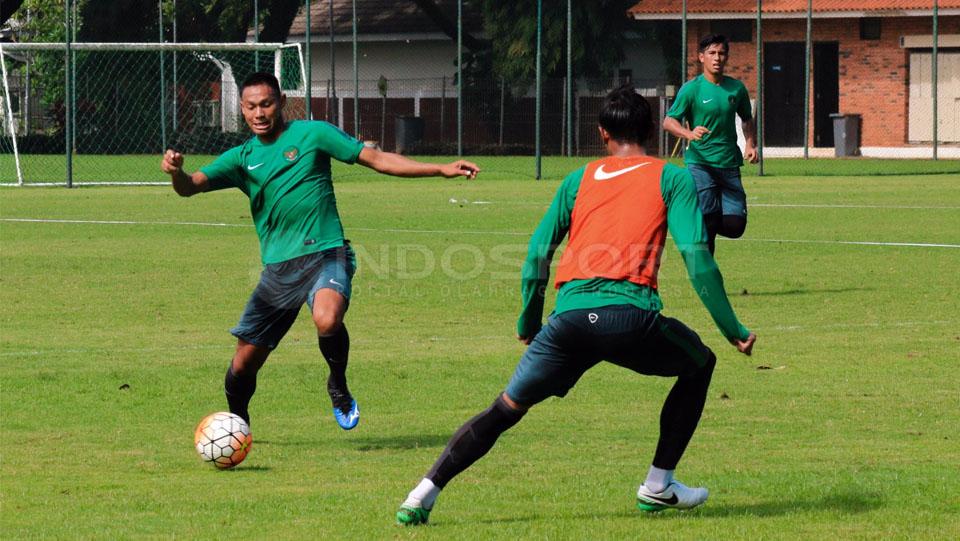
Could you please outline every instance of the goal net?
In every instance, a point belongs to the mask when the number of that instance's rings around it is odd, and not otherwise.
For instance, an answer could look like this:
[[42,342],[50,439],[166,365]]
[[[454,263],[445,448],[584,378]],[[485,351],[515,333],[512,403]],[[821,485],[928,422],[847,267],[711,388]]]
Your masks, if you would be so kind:
[[287,97],[286,119],[304,118],[304,72],[300,45],[239,43],[223,44],[199,43],[167,44],[124,43],[72,43],[69,57],[64,43],[0,44],[4,70],[0,110],[0,184],[77,184],[169,182],[159,169],[160,155],[169,147],[188,154],[188,166],[200,166],[204,156],[218,154],[250,137],[240,112],[238,85],[253,72],[263,71],[276,74]]

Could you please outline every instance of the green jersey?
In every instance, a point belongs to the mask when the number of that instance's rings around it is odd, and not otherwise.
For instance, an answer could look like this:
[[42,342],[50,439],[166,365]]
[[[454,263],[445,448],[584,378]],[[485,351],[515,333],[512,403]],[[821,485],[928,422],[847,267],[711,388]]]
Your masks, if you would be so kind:
[[741,81],[724,75],[719,85],[715,84],[706,79],[702,74],[682,85],[667,116],[682,122],[686,120],[691,130],[700,125],[711,131],[698,141],[690,141],[685,153],[684,160],[686,164],[697,164],[723,168],[740,167],[743,163],[742,155],[738,146],[735,119],[735,115],[739,115],[743,121],[751,121],[752,115],[748,92]]
[[278,263],[308,254],[343,245],[344,235],[336,204],[331,175],[331,157],[346,163],[355,163],[363,147],[362,143],[331,124],[321,121],[294,121],[289,123],[277,139],[266,145],[255,136],[244,143],[225,152],[212,163],[200,169],[209,179],[209,191],[233,187],[239,188],[249,197],[251,214],[260,240],[261,258],[264,264]]
[[[728,300],[720,272],[707,247],[707,236],[699,208],[694,180],[686,169],[666,163],[660,177],[660,190],[666,209],[667,227],[682,257],[692,284],[723,335],[727,338],[747,339],[749,332],[738,320]],[[571,217],[586,167],[573,171],[564,179],[550,207],[531,238],[521,277],[522,312],[518,321],[518,335],[531,337],[540,327],[550,263],[555,251],[571,227]],[[656,289],[624,280],[590,278],[568,281],[561,286],[556,299],[555,313],[614,305],[632,305],[649,311],[661,311],[662,301]]]

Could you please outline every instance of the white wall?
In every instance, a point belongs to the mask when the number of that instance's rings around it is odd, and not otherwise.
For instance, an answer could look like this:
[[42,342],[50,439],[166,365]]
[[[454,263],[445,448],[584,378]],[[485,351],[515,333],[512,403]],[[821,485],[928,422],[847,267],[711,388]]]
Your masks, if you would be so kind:
[[[452,85],[451,79],[456,75],[456,44],[449,41],[391,41],[387,42],[359,42],[358,47],[359,77],[361,84],[361,95],[377,96],[376,80],[382,75],[388,79],[388,94],[393,90],[403,94],[399,81],[391,86],[390,81],[405,79],[439,79],[446,75],[448,86]],[[315,96],[325,95],[330,73],[329,43],[314,43],[311,50],[313,92]],[[354,82],[352,45],[348,42],[335,44],[336,66],[336,76],[338,83],[338,93],[352,94]],[[441,81],[437,81],[437,93]]]

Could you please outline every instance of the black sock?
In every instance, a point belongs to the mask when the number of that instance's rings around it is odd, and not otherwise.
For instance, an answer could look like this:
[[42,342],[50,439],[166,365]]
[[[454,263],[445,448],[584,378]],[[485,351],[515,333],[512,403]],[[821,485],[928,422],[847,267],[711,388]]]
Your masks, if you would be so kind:
[[453,436],[438,459],[425,477],[442,489],[453,478],[487,453],[501,434],[519,422],[525,412],[512,409],[504,402],[501,394],[491,406],[465,423]]
[[349,336],[346,326],[342,324],[339,329],[332,335],[318,337],[319,346],[321,353],[328,365],[330,370],[327,386],[334,407],[338,407],[344,412],[349,411],[352,399],[347,385],[346,372],[348,361],[350,343]]
[[250,374],[238,375],[234,373],[231,363],[226,373],[224,385],[226,398],[229,406],[230,412],[239,416],[249,423],[250,419],[248,408],[249,403],[256,389],[256,373]]
[[670,470],[675,469],[696,429],[704,407],[710,382],[717,358],[712,353],[702,368],[692,375],[681,375],[671,390],[663,406],[660,421],[660,435],[653,462],[654,467]]

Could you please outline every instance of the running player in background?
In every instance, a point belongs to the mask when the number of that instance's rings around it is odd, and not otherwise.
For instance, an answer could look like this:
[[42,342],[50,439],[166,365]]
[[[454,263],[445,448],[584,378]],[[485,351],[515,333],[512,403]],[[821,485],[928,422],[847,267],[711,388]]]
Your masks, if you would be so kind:
[[[729,52],[729,42],[723,35],[708,35],[700,41],[698,57],[704,72],[683,85],[662,123],[663,128],[675,136],[689,141],[684,157],[684,163],[696,182],[700,207],[709,236],[709,249],[712,254],[715,250],[715,239],[718,234],[730,238],[740,238],[745,231],[747,220],[746,196],[743,188],[740,171],[744,158],[750,163],[757,163],[756,131],[748,93],[742,82],[724,74]],[[740,116],[745,140],[745,149],[742,156],[738,146],[735,119],[736,114]],[[689,130],[682,125],[684,121],[693,128]]]

